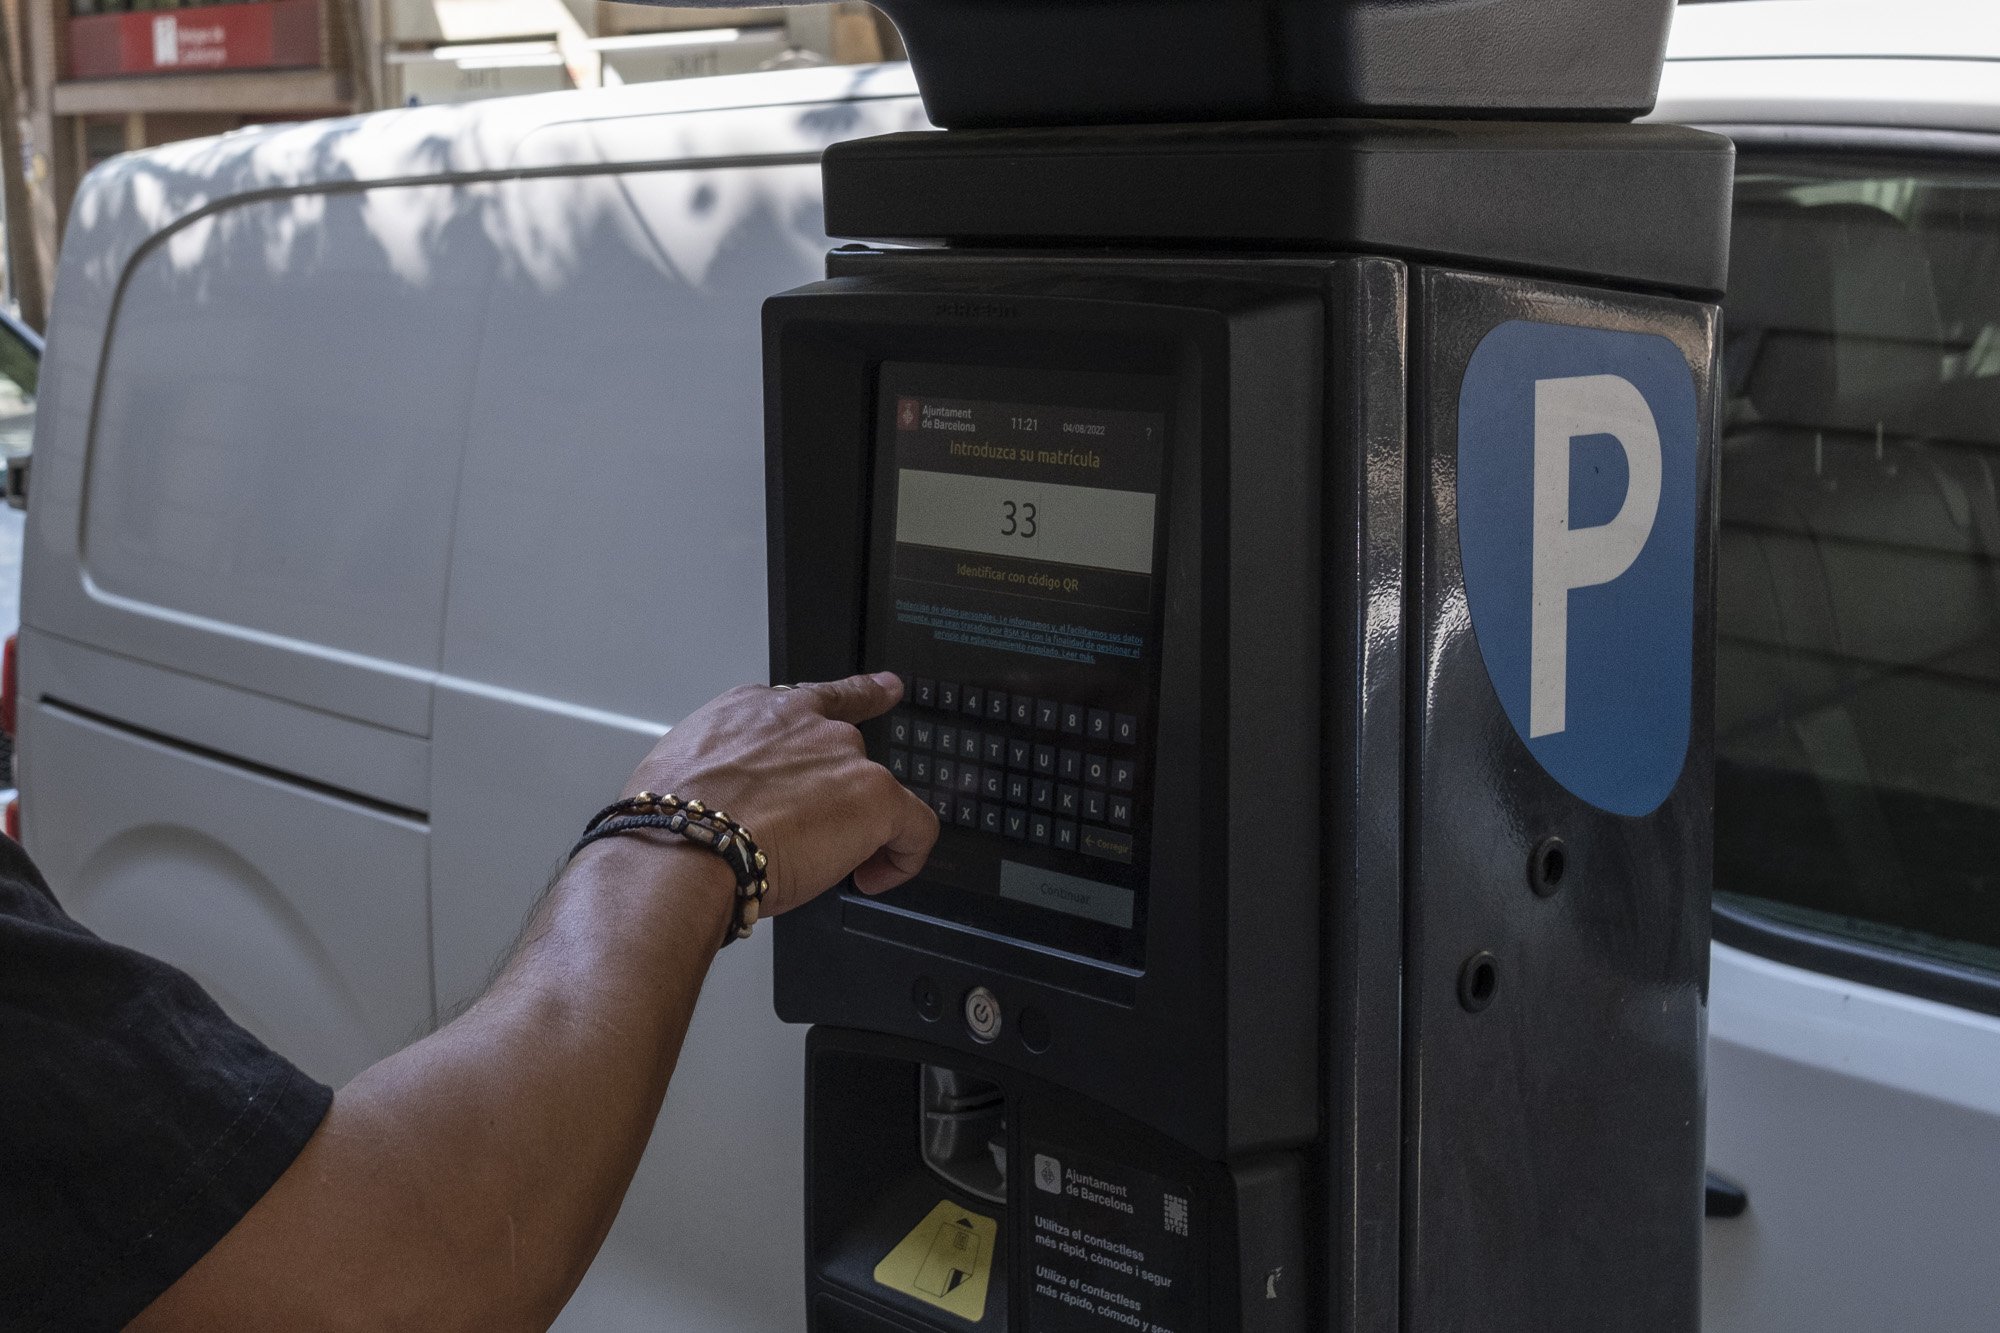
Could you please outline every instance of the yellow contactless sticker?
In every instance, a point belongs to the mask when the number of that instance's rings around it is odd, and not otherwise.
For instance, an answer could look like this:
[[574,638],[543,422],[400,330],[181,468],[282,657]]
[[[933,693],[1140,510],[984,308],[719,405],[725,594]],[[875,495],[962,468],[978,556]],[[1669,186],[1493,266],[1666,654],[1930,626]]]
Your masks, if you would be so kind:
[[873,1277],[878,1284],[913,1297],[975,1324],[983,1318],[993,1261],[997,1222],[946,1201],[940,1203],[874,1268]]

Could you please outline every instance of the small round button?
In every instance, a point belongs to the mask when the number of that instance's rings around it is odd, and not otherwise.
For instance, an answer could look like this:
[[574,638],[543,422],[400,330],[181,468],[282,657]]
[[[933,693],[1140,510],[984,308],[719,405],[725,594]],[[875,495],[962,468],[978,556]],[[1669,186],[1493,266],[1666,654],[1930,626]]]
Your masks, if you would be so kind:
[[1028,1007],[1019,1011],[1017,1018],[1017,1030],[1025,1047],[1031,1052],[1038,1054],[1045,1052],[1051,1044],[1052,1036],[1049,1020],[1039,1009]]
[[920,1016],[927,1022],[936,1022],[944,1013],[944,998],[936,982],[927,976],[919,976],[913,984],[911,994],[913,1003]]
[[1002,1028],[1002,1014],[999,1000],[983,985],[968,991],[964,1004],[964,1014],[968,1029],[974,1038],[983,1043],[989,1043],[996,1039]]

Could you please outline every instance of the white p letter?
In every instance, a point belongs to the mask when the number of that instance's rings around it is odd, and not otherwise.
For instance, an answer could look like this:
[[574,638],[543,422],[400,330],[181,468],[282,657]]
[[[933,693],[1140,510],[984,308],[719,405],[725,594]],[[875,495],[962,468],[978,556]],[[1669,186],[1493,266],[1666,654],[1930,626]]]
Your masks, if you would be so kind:
[[[1607,374],[1537,381],[1535,386],[1530,709],[1530,738],[1562,732],[1566,726],[1568,592],[1609,582],[1623,574],[1634,562],[1652,532],[1660,497],[1662,460],[1657,423],[1639,390],[1625,378]],[[1570,445],[1577,436],[1612,435],[1622,448],[1628,465],[1628,484],[1620,510],[1607,524],[1570,529]]]

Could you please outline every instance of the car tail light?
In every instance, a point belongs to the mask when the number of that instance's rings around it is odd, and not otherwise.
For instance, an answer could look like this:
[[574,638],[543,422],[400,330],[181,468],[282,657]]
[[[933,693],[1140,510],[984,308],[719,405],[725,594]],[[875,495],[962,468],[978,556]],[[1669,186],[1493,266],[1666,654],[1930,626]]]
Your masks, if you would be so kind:
[[8,635],[4,642],[4,648],[0,648],[0,732],[11,738],[16,735],[17,709],[17,635]]

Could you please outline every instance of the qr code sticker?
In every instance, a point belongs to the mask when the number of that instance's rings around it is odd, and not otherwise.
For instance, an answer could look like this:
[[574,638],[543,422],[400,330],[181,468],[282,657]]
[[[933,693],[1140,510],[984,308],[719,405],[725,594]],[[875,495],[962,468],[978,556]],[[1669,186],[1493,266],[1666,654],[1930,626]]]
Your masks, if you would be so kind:
[[1187,1237],[1189,1233],[1189,1207],[1186,1199],[1172,1195],[1164,1195],[1164,1228],[1167,1234],[1183,1237]]

